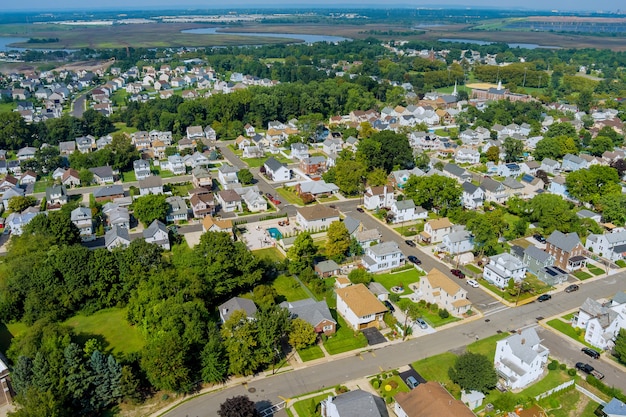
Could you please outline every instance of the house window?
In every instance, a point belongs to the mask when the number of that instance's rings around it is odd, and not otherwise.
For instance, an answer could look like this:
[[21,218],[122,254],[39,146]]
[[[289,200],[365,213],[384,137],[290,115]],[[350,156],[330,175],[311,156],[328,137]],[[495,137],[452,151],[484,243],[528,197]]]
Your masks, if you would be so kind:
[[333,330],[333,326],[331,325],[327,325],[323,327],[323,330],[324,332],[328,331],[332,331]]

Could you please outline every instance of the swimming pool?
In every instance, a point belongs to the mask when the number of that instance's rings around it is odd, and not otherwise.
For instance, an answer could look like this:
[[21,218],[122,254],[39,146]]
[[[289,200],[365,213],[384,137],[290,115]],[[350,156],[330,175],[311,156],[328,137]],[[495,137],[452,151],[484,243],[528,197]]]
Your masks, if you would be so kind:
[[273,227],[267,229],[266,230],[270,235],[273,238],[277,240],[279,240],[283,238],[282,234],[277,228]]

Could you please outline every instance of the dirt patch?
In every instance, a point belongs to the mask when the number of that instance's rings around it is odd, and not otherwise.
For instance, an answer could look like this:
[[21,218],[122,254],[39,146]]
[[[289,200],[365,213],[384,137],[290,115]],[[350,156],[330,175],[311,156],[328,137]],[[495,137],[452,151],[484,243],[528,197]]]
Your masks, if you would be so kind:
[[107,70],[110,66],[114,64],[115,60],[112,58],[111,60],[101,61],[85,61],[65,64],[62,66],[55,68],[54,71],[60,71],[64,70],[71,71],[79,71],[83,70],[92,72],[100,70],[103,71]]
[[497,86],[496,84],[486,83],[470,83],[472,84],[467,84],[466,87],[476,89],[483,89],[496,88]]

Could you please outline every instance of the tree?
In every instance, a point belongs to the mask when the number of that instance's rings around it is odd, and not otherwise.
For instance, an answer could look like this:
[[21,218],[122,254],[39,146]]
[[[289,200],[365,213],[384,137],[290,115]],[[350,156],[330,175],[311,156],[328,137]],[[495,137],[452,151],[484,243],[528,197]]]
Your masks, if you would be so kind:
[[492,146],[487,149],[486,156],[487,160],[496,163],[499,161],[500,155],[500,151],[499,147],[495,146]]
[[353,236],[350,239],[350,243],[348,251],[349,252],[349,256],[359,256],[363,254],[363,249],[357,238]]
[[207,342],[201,353],[201,373],[203,381],[209,383],[220,383],[225,381],[228,375],[228,369],[229,365],[228,360],[221,336],[219,332],[215,326],[210,325],[207,338]]
[[242,169],[237,172],[237,177],[242,184],[247,185],[252,184],[254,183],[254,179],[253,174],[248,170],[250,169]]
[[614,168],[600,165],[593,165],[587,169],[582,169],[569,173],[566,179],[566,183],[569,194],[583,202],[596,203],[602,195],[617,195],[621,194],[621,189],[617,172]]
[[233,311],[233,313],[223,325],[221,329],[221,333],[228,358],[229,366],[229,373],[236,375],[249,375],[255,372],[267,359],[261,355],[265,354],[259,349],[258,332],[256,321],[249,320],[243,310]]
[[364,138],[358,143],[356,158],[364,164],[369,172],[375,168],[383,168],[387,174],[396,169],[409,169],[414,167],[414,157],[407,136],[388,130],[373,133],[370,138]]
[[289,311],[285,308],[278,306],[273,306],[267,309],[261,309],[256,312],[255,322],[257,329],[258,348],[256,353],[260,354],[266,364],[271,363],[273,367],[276,362],[282,355],[281,343],[288,334],[291,326],[291,320]]
[[504,220],[502,210],[495,210],[484,214],[479,214],[475,216],[467,222],[467,229],[471,231],[474,236],[474,241],[480,254],[493,255],[497,252],[498,239],[502,236],[506,227],[506,223]]
[[218,413],[219,417],[260,417],[260,413],[255,407],[255,403],[246,396],[234,396],[236,397],[229,398],[223,403],[220,406]]
[[515,139],[511,137],[507,137],[504,141],[502,145],[505,156],[505,162],[514,162],[520,159],[523,155],[524,144],[521,140]]
[[450,368],[448,372],[451,380],[459,385],[464,390],[474,390],[486,393],[496,385],[497,381],[497,374],[493,364],[487,356],[468,352],[458,357],[455,362],[454,366]]
[[626,329],[621,328],[615,341],[614,350],[615,355],[618,359],[621,364],[626,364]]
[[405,184],[404,188],[406,197],[412,199],[416,205],[421,206],[429,211],[433,209],[441,210],[444,214],[450,209],[460,206],[460,198],[462,194],[462,190],[457,182],[453,179],[437,174],[429,176],[423,176],[419,177],[411,175]]
[[331,222],[327,232],[326,247],[326,256],[340,263],[345,257],[350,245],[350,235],[344,223],[340,221]]
[[276,299],[278,298],[278,294],[276,290],[273,286],[261,284],[253,288],[253,299],[256,305],[261,309],[265,309],[273,307],[276,303]]
[[29,127],[18,112],[5,111],[0,113],[0,149],[7,149],[16,150],[28,144],[31,136]]
[[130,137],[122,133],[115,133],[112,138],[112,142],[105,147],[112,153],[112,167],[117,170],[124,170],[132,168],[133,161],[139,159],[140,155],[138,150],[132,143]]
[[617,226],[622,226],[626,224],[626,195],[620,194],[611,194],[600,197],[598,203],[598,207],[602,212],[603,217],[605,221],[615,224]]
[[366,270],[361,268],[356,268],[351,271],[348,275],[349,280],[354,284],[362,283],[366,285],[373,281],[373,275]]
[[614,144],[610,137],[603,136],[598,136],[589,142],[589,151],[592,155],[597,156],[601,156],[604,152],[608,151],[612,151],[614,148]]
[[370,172],[367,176],[367,181],[368,185],[373,186],[381,186],[387,184],[387,174],[384,169],[380,168],[376,168]]
[[169,207],[168,203],[165,195],[152,195],[152,194],[137,198],[133,203],[133,215],[147,227],[155,220],[159,220],[165,222]]
[[340,159],[335,166],[331,167],[322,177],[327,182],[331,182],[338,186],[341,193],[347,196],[356,195],[361,189],[362,179],[366,174],[366,169],[363,163],[353,160],[344,160]]
[[28,208],[37,205],[37,199],[32,196],[16,196],[9,199],[8,208],[10,212],[19,213]]
[[188,392],[191,388],[191,378],[189,368],[186,362],[188,351],[188,346],[182,342],[180,337],[176,332],[168,331],[153,335],[143,349],[141,356],[141,366],[150,382],[155,388],[165,390],[179,392]]
[[81,184],[84,185],[88,185],[92,183],[94,176],[92,172],[85,168],[86,169],[81,169],[79,172],[79,179]]
[[571,209],[571,205],[561,197],[554,194],[544,193],[534,197],[529,201],[527,210],[529,222],[537,222],[547,235],[558,228],[562,232],[566,233],[574,230],[579,223],[579,219]]
[[317,252],[317,249],[309,232],[301,232],[296,238],[293,245],[287,252],[287,256],[289,259],[289,271],[293,274],[298,274],[307,268],[312,268],[313,262],[313,258]]
[[428,170],[430,165],[430,157],[424,152],[420,152],[415,155],[415,166],[420,169],[424,171]]
[[317,334],[314,327],[311,324],[300,318],[297,318],[291,321],[291,330],[289,333],[289,343],[294,349],[298,350],[312,345],[316,342],[317,338]]

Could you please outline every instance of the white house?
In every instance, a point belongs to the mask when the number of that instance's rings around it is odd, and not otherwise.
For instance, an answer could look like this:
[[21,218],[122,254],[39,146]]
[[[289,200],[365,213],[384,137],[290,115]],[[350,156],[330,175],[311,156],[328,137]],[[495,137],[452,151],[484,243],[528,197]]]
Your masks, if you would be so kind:
[[524,388],[541,376],[547,363],[549,352],[547,348],[541,345],[541,341],[534,328],[528,328],[523,330],[497,342],[494,363],[498,375],[504,379],[505,383],[512,390]]
[[216,193],[216,198],[223,212],[229,212],[242,211],[242,199],[240,195],[234,190],[223,190]]
[[626,254],[626,230],[617,232],[602,234],[590,234],[587,238],[585,245],[586,249],[598,255],[609,259],[612,261],[623,259]]
[[165,250],[170,250],[169,234],[165,225],[160,221],[155,219],[148,228],[144,229],[143,236],[146,242],[155,244],[161,247]]
[[442,242],[440,245],[440,250],[447,252],[453,255],[456,255],[469,252],[474,250],[474,244],[473,237],[469,231],[463,226],[453,226],[452,231],[448,234],[444,235]]
[[386,270],[396,268],[404,264],[405,259],[403,254],[395,241],[387,241],[365,248],[365,252],[361,260],[362,265],[370,272],[377,272]]
[[276,182],[287,181],[291,178],[291,170],[284,164],[278,161],[275,158],[271,157],[264,163],[265,172],[266,176],[271,180]]
[[239,169],[235,167],[229,165],[223,164],[218,169],[218,181],[225,189],[229,189],[239,185],[239,181],[237,175]]
[[296,220],[296,224],[300,226],[303,230],[310,231],[318,231],[327,229],[332,222],[340,220],[338,211],[324,205],[316,205],[314,206],[306,206],[301,208],[297,208]]
[[459,317],[465,314],[471,307],[471,303],[467,298],[467,291],[461,287],[454,281],[434,267],[428,274],[420,279],[419,286],[419,294],[421,298],[433,304],[437,304],[441,308],[446,309],[452,316]]
[[90,208],[84,207],[78,207],[71,211],[71,222],[79,229],[81,238],[84,241],[92,241],[95,237],[93,230],[92,213]]
[[474,210],[478,208],[482,207],[485,197],[484,190],[480,187],[475,185],[470,182],[464,182],[462,185],[462,191],[463,189],[461,200],[464,207],[469,210]]
[[169,204],[169,208],[166,217],[167,222],[186,221],[188,217],[188,208],[186,204],[185,200],[178,196],[172,196],[166,198],[166,202]]
[[117,226],[113,226],[105,235],[105,246],[108,250],[112,250],[118,247],[128,247],[130,244],[130,238],[128,229]]
[[525,278],[527,267],[521,260],[508,253],[503,253],[503,254],[492,256],[488,264],[484,266],[483,276],[486,280],[501,288],[505,288],[512,277],[516,283]]
[[267,200],[256,190],[252,189],[248,189],[245,193],[240,196],[246,204],[247,208],[251,212],[267,211]]
[[255,304],[252,300],[245,298],[237,297],[233,297],[218,307],[219,311],[220,318],[223,323],[227,321],[234,312],[239,311],[244,311],[248,320],[252,320],[256,317],[257,308]]
[[152,175],[138,181],[140,196],[151,195],[158,195],[164,193],[163,186],[163,182],[160,176],[152,176]]
[[420,219],[426,219],[428,216],[428,212],[420,206],[421,207],[416,207],[414,201],[410,199],[399,201],[394,201],[391,206],[391,213],[393,213],[393,222],[396,223],[408,221],[412,221]]
[[478,164],[480,161],[480,154],[476,149],[461,148],[457,150],[454,160],[458,164]]
[[420,233],[420,239],[425,242],[430,244],[435,243],[442,242],[445,235],[451,233],[452,229],[452,224],[447,217],[439,219],[431,220],[424,225],[424,231]]
[[337,297],[337,310],[351,327],[356,330],[359,330],[370,327],[380,327],[383,320],[383,316],[387,309],[383,303],[372,293],[368,289],[362,282],[358,284],[335,290]]
[[369,187],[367,188],[363,199],[364,207],[369,210],[373,210],[378,208],[389,207],[395,202],[394,192],[386,186]]
[[308,147],[306,144],[297,142],[298,143],[295,143],[291,144],[291,157],[292,159],[301,160],[310,156]]
[[352,417],[356,416],[363,417],[382,417],[388,415],[386,409],[382,414],[379,407],[384,408],[384,403],[381,401],[377,402],[372,394],[360,389],[347,392],[338,396],[330,396],[326,399],[321,401],[321,413],[322,417]]
[[146,178],[151,175],[150,165],[148,161],[143,160],[139,160],[133,161],[133,169],[137,180],[141,180]]
[[584,338],[586,342],[600,349],[611,349],[614,345],[614,339],[619,333],[620,329],[626,328],[626,294],[622,292],[615,295],[611,302],[606,303],[602,303],[591,298],[587,298],[580,308],[578,314],[572,319],[572,326],[583,329],[586,332]]
[[167,162],[163,164],[163,168],[170,171],[175,175],[181,175],[185,174],[186,170],[186,165],[185,167],[184,159],[179,155],[170,155],[167,160]]

